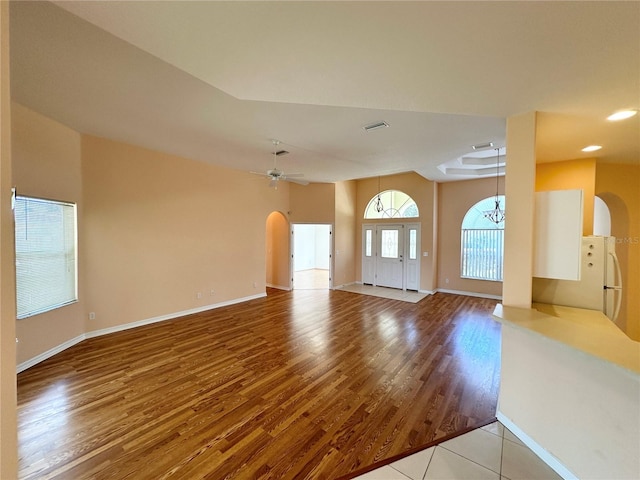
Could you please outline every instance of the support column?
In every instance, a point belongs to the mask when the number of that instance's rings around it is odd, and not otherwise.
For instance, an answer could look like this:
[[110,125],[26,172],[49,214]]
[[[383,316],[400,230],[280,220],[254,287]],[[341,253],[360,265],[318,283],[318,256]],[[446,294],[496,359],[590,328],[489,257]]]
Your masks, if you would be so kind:
[[536,139],[536,111],[507,118],[507,124],[505,193],[507,202],[506,211],[502,303],[506,306],[531,308],[531,297],[534,244],[535,171],[536,165],[535,145]]

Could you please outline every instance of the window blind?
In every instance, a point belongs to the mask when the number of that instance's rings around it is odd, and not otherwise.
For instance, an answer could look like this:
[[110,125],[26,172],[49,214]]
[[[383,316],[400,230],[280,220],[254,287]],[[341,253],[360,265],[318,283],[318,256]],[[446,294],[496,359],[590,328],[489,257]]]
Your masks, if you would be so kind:
[[76,205],[72,204],[28,197],[16,196],[14,205],[15,227],[16,273],[17,317],[20,319],[57,308],[70,303],[77,301],[77,266]]

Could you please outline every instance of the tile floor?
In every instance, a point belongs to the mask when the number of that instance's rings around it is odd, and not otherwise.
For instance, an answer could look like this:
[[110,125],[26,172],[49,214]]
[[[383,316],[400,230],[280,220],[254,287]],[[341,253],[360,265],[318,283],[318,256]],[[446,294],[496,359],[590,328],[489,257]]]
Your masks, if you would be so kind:
[[427,293],[421,293],[414,291],[405,291],[398,289],[375,286],[359,284],[351,284],[339,288],[339,290],[368,295],[409,302],[416,303],[430,294]]
[[562,478],[542,461],[511,432],[498,421],[470,432],[357,477],[353,480],[433,480],[437,479],[460,480],[491,480],[544,479],[554,480]]
[[330,285],[329,276],[329,270],[323,269],[309,269],[294,272],[293,288],[297,290],[318,289],[329,289]]

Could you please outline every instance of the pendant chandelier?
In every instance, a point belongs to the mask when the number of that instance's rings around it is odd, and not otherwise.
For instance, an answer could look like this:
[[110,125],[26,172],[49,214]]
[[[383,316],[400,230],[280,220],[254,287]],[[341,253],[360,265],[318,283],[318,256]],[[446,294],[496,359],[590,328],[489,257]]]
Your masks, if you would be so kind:
[[505,210],[500,207],[498,182],[499,182],[500,149],[496,148],[497,153],[496,168],[496,186],[495,205],[494,209],[485,211],[483,213],[484,217],[496,225],[504,222],[505,218]]
[[382,201],[380,197],[380,177],[378,177],[378,194],[377,199],[375,203],[375,208],[377,212],[381,212],[385,209],[384,208]]

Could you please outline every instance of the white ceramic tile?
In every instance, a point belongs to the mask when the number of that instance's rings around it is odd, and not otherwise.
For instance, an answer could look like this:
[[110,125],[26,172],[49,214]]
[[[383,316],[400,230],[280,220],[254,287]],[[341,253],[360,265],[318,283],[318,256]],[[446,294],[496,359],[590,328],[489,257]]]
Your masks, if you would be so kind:
[[379,297],[416,303],[429,295],[411,291],[404,291],[396,289],[357,284],[342,286],[340,290]]
[[[503,445],[502,475],[511,480],[534,480],[538,479],[551,480],[561,480],[561,477],[547,465],[527,447],[505,440]],[[505,431],[505,438],[506,440],[506,429]]]
[[422,480],[427,469],[427,467],[432,457],[435,447],[431,447],[390,464],[390,466],[411,478],[413,480]]
[[514,442],[520,445],[525,446],[523,442],[514,434],[508,429],[509,428],[504,427],[504,438],[512,442]]
[[462,435],[441,444],[441,446],[489,469],[500,474],[500,469],[502,449],[502,438],[481,429],[476,429],[464,435]]
[[504,427],[501,423],[497,421],[483,427],[482,426],[482,430],[484,430],[488,432],[498,436],[501,437],[504,435]]
[[426,473],[425,480],[499,480],[499,474],[481,466],[471,461],[445,449],[437,446]]
[[394,469],[389,466],[384,466],[360,476],[354,478],[353,480],[413,480],[398,471]]

